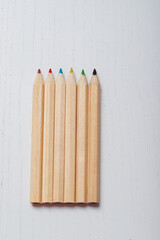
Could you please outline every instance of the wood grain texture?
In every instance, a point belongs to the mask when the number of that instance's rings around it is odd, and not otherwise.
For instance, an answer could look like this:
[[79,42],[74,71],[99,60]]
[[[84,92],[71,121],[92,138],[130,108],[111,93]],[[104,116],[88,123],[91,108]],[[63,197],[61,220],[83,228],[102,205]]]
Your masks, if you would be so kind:
[[44,105],[44,128],[43,149],[43,168],[42,189],[42,202],[52,202],[53,188],[53,170],[54,150],[54,137],[55,117],[55,82],[52,73],[48,73],[45,83]]
[[[8,0],[0,2],[0,240],[40,240],[47,239],[64,240],[94,239],[102,240],[106,239],[113,240],[117,239],[128,240],[160,240],[160,213],[159,209],[160,199],[159,189],[160,183],[160,110],[160,46],[159,42],[160,34],[160,0],[136,0],[132,1],[124,0],[115,1],[107,0],[78,1],[68,0]],[[52,67],[55,77],[62,66],[65,79],[71,66],[73,67],[77,81],[82,67],[83,67],[89,80],[94,67],[97,70],[101,86],[101,124],[100,151],[101,155],[100,176],[100,207],[95,207],[40,207],[29,205],[30,185],[32,114],[32,97],[33,83],[37,69],[41,68],[43,77],[47,76],[48,68]]]
[[55,98],[55,125],[54,146],[54,182],[53,180],[54,185],[53,198],[53,202],[63,202],[64,200],[64,167],[65,147],[65,82],[63,74],[59,73],[57,79],[56,78]]
[[30,191],[30,202],[33,203],[38,203],[42,201],[42,167],[43,161],[42,163],[43,157],[43,130],[44,110],[44,82],[41,74],[37,74],[36,77],[33,88],[33,92],[32,111],[32,144],[31,165],[31,170]]
[[86,179],[87,171],[87,155],[88,151],[87,144],[88,143],[87,139],[88,133],[87,135],[88,118],[88,114],[87,116],[88,108],[87,110],[88,104],[88,85],[86,77],[87,76],[81,75],[77,85],[77,128],[76,126],[77,132],[76,153],[76,202],[86,203],[86,187],[87,177]]
[[76,147],[76,82],[75,77],[73,71],[71,74],[70,72],[66,83],[66,110],[65,131],[65,166],[64,187],[64,202],[67,203],[74,203],[75,201],[75,167]]

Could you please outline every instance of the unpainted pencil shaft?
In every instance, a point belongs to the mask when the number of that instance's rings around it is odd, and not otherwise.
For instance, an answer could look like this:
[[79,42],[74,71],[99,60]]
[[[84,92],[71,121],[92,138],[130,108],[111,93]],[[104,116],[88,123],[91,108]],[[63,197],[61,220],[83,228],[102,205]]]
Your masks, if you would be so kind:
[[64,74],[59,73],[56,81],[55,98],[55,126],[54,147],[54,182],[53,180],[54,185],[53,190],[54,188],[53,197],[53,202],[63,202],[64,200],[64,157],[65,153],[64,153],[65,133],[65,81],[63,75]]
[[100,138],[99,140],[100,124],[100,87],[97,75],[93,75],[91,79],[91,81],[89,85],[89,98],[88,115],[89,113],[88,120],[88,178],[88,194],[87,201],[93,203],[99,203],[99,144]]
[[44,109],[44,131],[43,152],[43,177],[42,198],[42,202],[52,202],[53,186],[53,158],[54,138],[54,107],[55,97],[55,84],[54,79],[52,73],[48,73],[48,75],[45,84],[45,88]]
[[40,203],[42,200],[42,165],[43,145],[43,124],[44,104],[44,82],[41,74],[39,73],[38,73],[35,80],[33,88],[32,112],[32,135],[31,166],[31,172],[30,193],[30,202],[33,203]]
[[65,134],[65,168],[64,197],[64,202],[71,202],[71,203],[75,202],[75,160],[76,130],[76,83],[73,71],[71,74],[70,72],[68,79],[66,83],[66,113]]
[[76,202],[80,202],[82,203],[86,202],[86,175],[87,147],[87,115],[88,95],[88,86],[86,78],[84,75],[81,75],[77,86],[77,140],[76,147],[77,145],[76,154]]

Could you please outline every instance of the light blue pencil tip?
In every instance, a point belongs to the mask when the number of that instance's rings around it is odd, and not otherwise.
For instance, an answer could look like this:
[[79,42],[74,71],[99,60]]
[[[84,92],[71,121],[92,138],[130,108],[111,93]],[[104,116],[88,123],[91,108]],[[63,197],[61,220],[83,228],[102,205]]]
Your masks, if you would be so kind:
[[59,73],[63,74],[63,72],[61,68],[60,67]]

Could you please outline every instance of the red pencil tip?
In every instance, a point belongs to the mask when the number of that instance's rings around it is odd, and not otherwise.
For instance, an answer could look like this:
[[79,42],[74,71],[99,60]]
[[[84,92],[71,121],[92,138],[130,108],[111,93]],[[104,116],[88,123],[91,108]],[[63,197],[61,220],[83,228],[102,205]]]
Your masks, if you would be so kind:
[[49,73],[52,73],[51,67],[49,70]]
[[41,71],[42,70],[38,69],[37,73],[41,73]]

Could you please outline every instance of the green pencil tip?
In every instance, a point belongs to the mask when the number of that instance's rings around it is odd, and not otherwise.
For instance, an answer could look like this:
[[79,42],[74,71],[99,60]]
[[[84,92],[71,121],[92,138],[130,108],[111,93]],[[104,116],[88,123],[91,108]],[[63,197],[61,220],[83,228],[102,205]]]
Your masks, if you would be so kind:
[[83,68],[81,74],[85,76],[85,73]]
[[70,73],[74,72],[73,71],[72,67],[71,66]]

